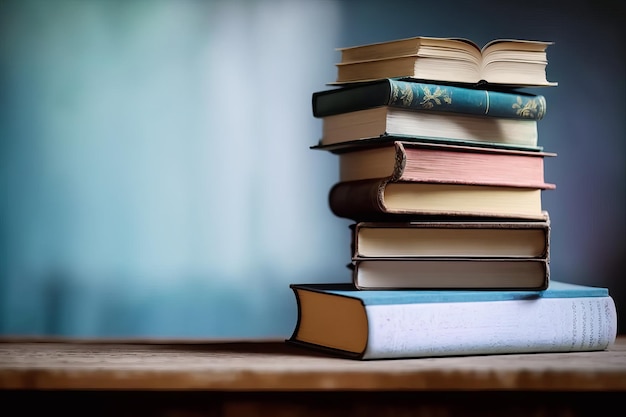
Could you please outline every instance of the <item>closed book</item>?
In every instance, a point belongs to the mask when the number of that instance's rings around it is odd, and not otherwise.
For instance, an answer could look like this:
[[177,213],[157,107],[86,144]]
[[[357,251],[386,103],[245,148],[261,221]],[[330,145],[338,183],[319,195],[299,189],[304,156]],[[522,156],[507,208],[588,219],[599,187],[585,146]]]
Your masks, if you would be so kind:
[[350,225],[351,243],[351,254],[353,258],[543,258],[549,258],[551,233],[551,225],[547,211],[546,220],[536,221],[509,221],[456,219],[452,218],[423,221],[397,222],[357,222]]
[[366,290],[434,289],[447,290],[472,289],[497,290],[542,290],[548,287],[550,275],[549,258],[496,258],[492,257],[478,258],[459,257],[437,258],[383,258],[359,257],[353,259],[351,265],[353,283],[357,289]]
[[472,84],[486,84],[510,87],[543,86],[554,86],[558,83],[548,81],[546,72],[547,64],[547,48],[554,43],[547,41],[516,39],[495,39],[480,47],[472,40],[460,38],[442,38],[417,36],[414,37],[339,48],[341,59],[336,65],[337,75],[334,84],[338,84],[357,81],[368,81],[383,78],[393,78],[408,77],[425,80]]
[[321,139],[317,142],[309,147],[310,149],[326,151],[337,154],[362,148],[362,149],[388,145],[396,142],[425,144],[426,143],[443,145],[462,146],[477,148],[530,151],[535,152],[542,152],[544,148],[538,144],[532,145],[519,144],[468,139],[456,139],[440,137],[408,136],[406,135],[387,135],[369,138],[365,138],[342,141],[329,144],[322,144]]
[[617,314],[614,301],[606,288],[551,281],[549,287],[542,291],[486,291],[382,290],[362,291],[349,284],[291,284],[297,306],[297,322],[288,343],[342,357],[363,360],[525,353],[597,351],[605,350],[615,342],[617,330]]
[[466,86],[428,83],[413,79],[385,78],[369,82],[349,83],[337,88],[314,92],[312,96],[312,108],[314,117],[322,117],[381,106],[389,106],[421,111],[451,112],[487,116],[541,120],[546,114],[546,101],[544,95],[527,93],[514,90],[491,90]]
[[352,141],[391,137],[401,138],[419,138],[442,141],[444,140],[456,142],[463,141],[477,142],[485,144],[502,144],[512,146],[533,148],[537,146],[538,140],[537,120],[514,118],[492,117],[455,113],[417,111],[389,106],[381,106],[372,108],[327,116],[322,118],[322,136],[317,145],[322,146],[334,145]]
[[378,146],[357,146],[338,153],[339,169],[339,182],[378,178],[387,178],[392,181],[402,181],[459,184],[488,185],[550,189],[554,189],[555,185],[544,181],[544,160],[557,154],[537,151],[507,150],[479,147],[396,141]]
[[476,185],[409,182],[394,182],[387,179],[369,179],[334,183],[328,194],[329,207],[336,216],[357,221],[377,221],[410,220],[420,216],[451,216],[546,220],[546,213],[543,209],[541,198],[542,188],[509,187]]

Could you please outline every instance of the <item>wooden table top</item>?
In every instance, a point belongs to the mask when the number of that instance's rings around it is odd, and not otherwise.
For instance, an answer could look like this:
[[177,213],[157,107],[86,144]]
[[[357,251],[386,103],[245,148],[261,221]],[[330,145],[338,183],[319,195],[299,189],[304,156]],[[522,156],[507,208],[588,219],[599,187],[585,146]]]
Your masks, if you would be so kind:
[[457,390],[626,391],[626,336],[619,336],[615,344],[606,351],[511,355],[502,355],[361,361],[333,357],[288,345],[281,340],[204,341],[124,340],[76,340],[0,339],[0,389],[45,389],[58,390],[81,389],[136,390],[281,391],[339,391],[344,390],[377,391],[406,390],[410,391]]

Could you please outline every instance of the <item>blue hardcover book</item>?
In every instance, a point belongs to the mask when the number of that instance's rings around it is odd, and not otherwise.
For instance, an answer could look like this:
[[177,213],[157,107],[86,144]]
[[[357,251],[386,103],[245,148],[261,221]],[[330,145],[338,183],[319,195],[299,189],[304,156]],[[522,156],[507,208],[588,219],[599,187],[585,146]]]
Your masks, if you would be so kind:
[[370,82],[351,83],[341,87],[313,93],[312,100],[313,115],[318,118],[381,106],[389,106],[421,111],[449,112],[505,118],[515,118],[537,120],[542,119],[546,113],[546,101],[543,95],[533,94],[512,90],[499,90],[465,87],[454,85],[429,83],[407,78],[386,78]]
[[542,291],[504,291],[358,290],[351,284],[291,284],[298,306],[298,321],[288,343],[355,359],[383,359],[496,354],[585,351],[605,350],[614,343],[617,331],[617,316],[615,304],[607,288],[579,285],[552,280],[547,289]]

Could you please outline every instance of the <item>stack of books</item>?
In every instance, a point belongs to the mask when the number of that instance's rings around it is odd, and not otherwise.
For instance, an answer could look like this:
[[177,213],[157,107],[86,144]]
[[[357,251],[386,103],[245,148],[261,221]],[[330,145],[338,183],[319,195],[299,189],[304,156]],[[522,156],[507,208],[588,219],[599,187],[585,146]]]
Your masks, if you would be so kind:
[[351,281],[344,284],[292,284],[298,307],[298,321],[288,343],[360,359],[370,359],[481,354],[524,353],[605,350],[614,342],[617,328],[615,304],[607,288],[584,286],[550,279],[550,215],[542,206],[542,193],[556,188],[544,178],[544,161],[557,155],[543,150],[539,142],[537,124],[546,114],[545,96],[521,91],[525,87],[556,86],[546,78],[548,41],[496,40],[481,48],[466,39],[418,37],[340,49],[341,58],[333,88],[312,93],[313,116],[322,120],[322,138],[310,148],[335,153],[339,161],[339,179],[328,192],[329,209],[337,216],[351,220]]

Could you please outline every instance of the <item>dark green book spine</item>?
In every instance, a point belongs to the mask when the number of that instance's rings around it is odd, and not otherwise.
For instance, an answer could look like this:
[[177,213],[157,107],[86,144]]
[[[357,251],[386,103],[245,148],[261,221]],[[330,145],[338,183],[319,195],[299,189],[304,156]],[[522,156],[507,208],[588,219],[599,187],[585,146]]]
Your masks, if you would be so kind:
[[313,116],[322,117],[385,105],[424,111],[451,112],[494,117],[540,120],[546,115],[546,101],[544,96],[514,91],[491,90],[476,88],[469,88],[452,85],[435,84],[395,79],[386,79],[373,82],[349,85],[332,90],[321,91],[313,94]]

